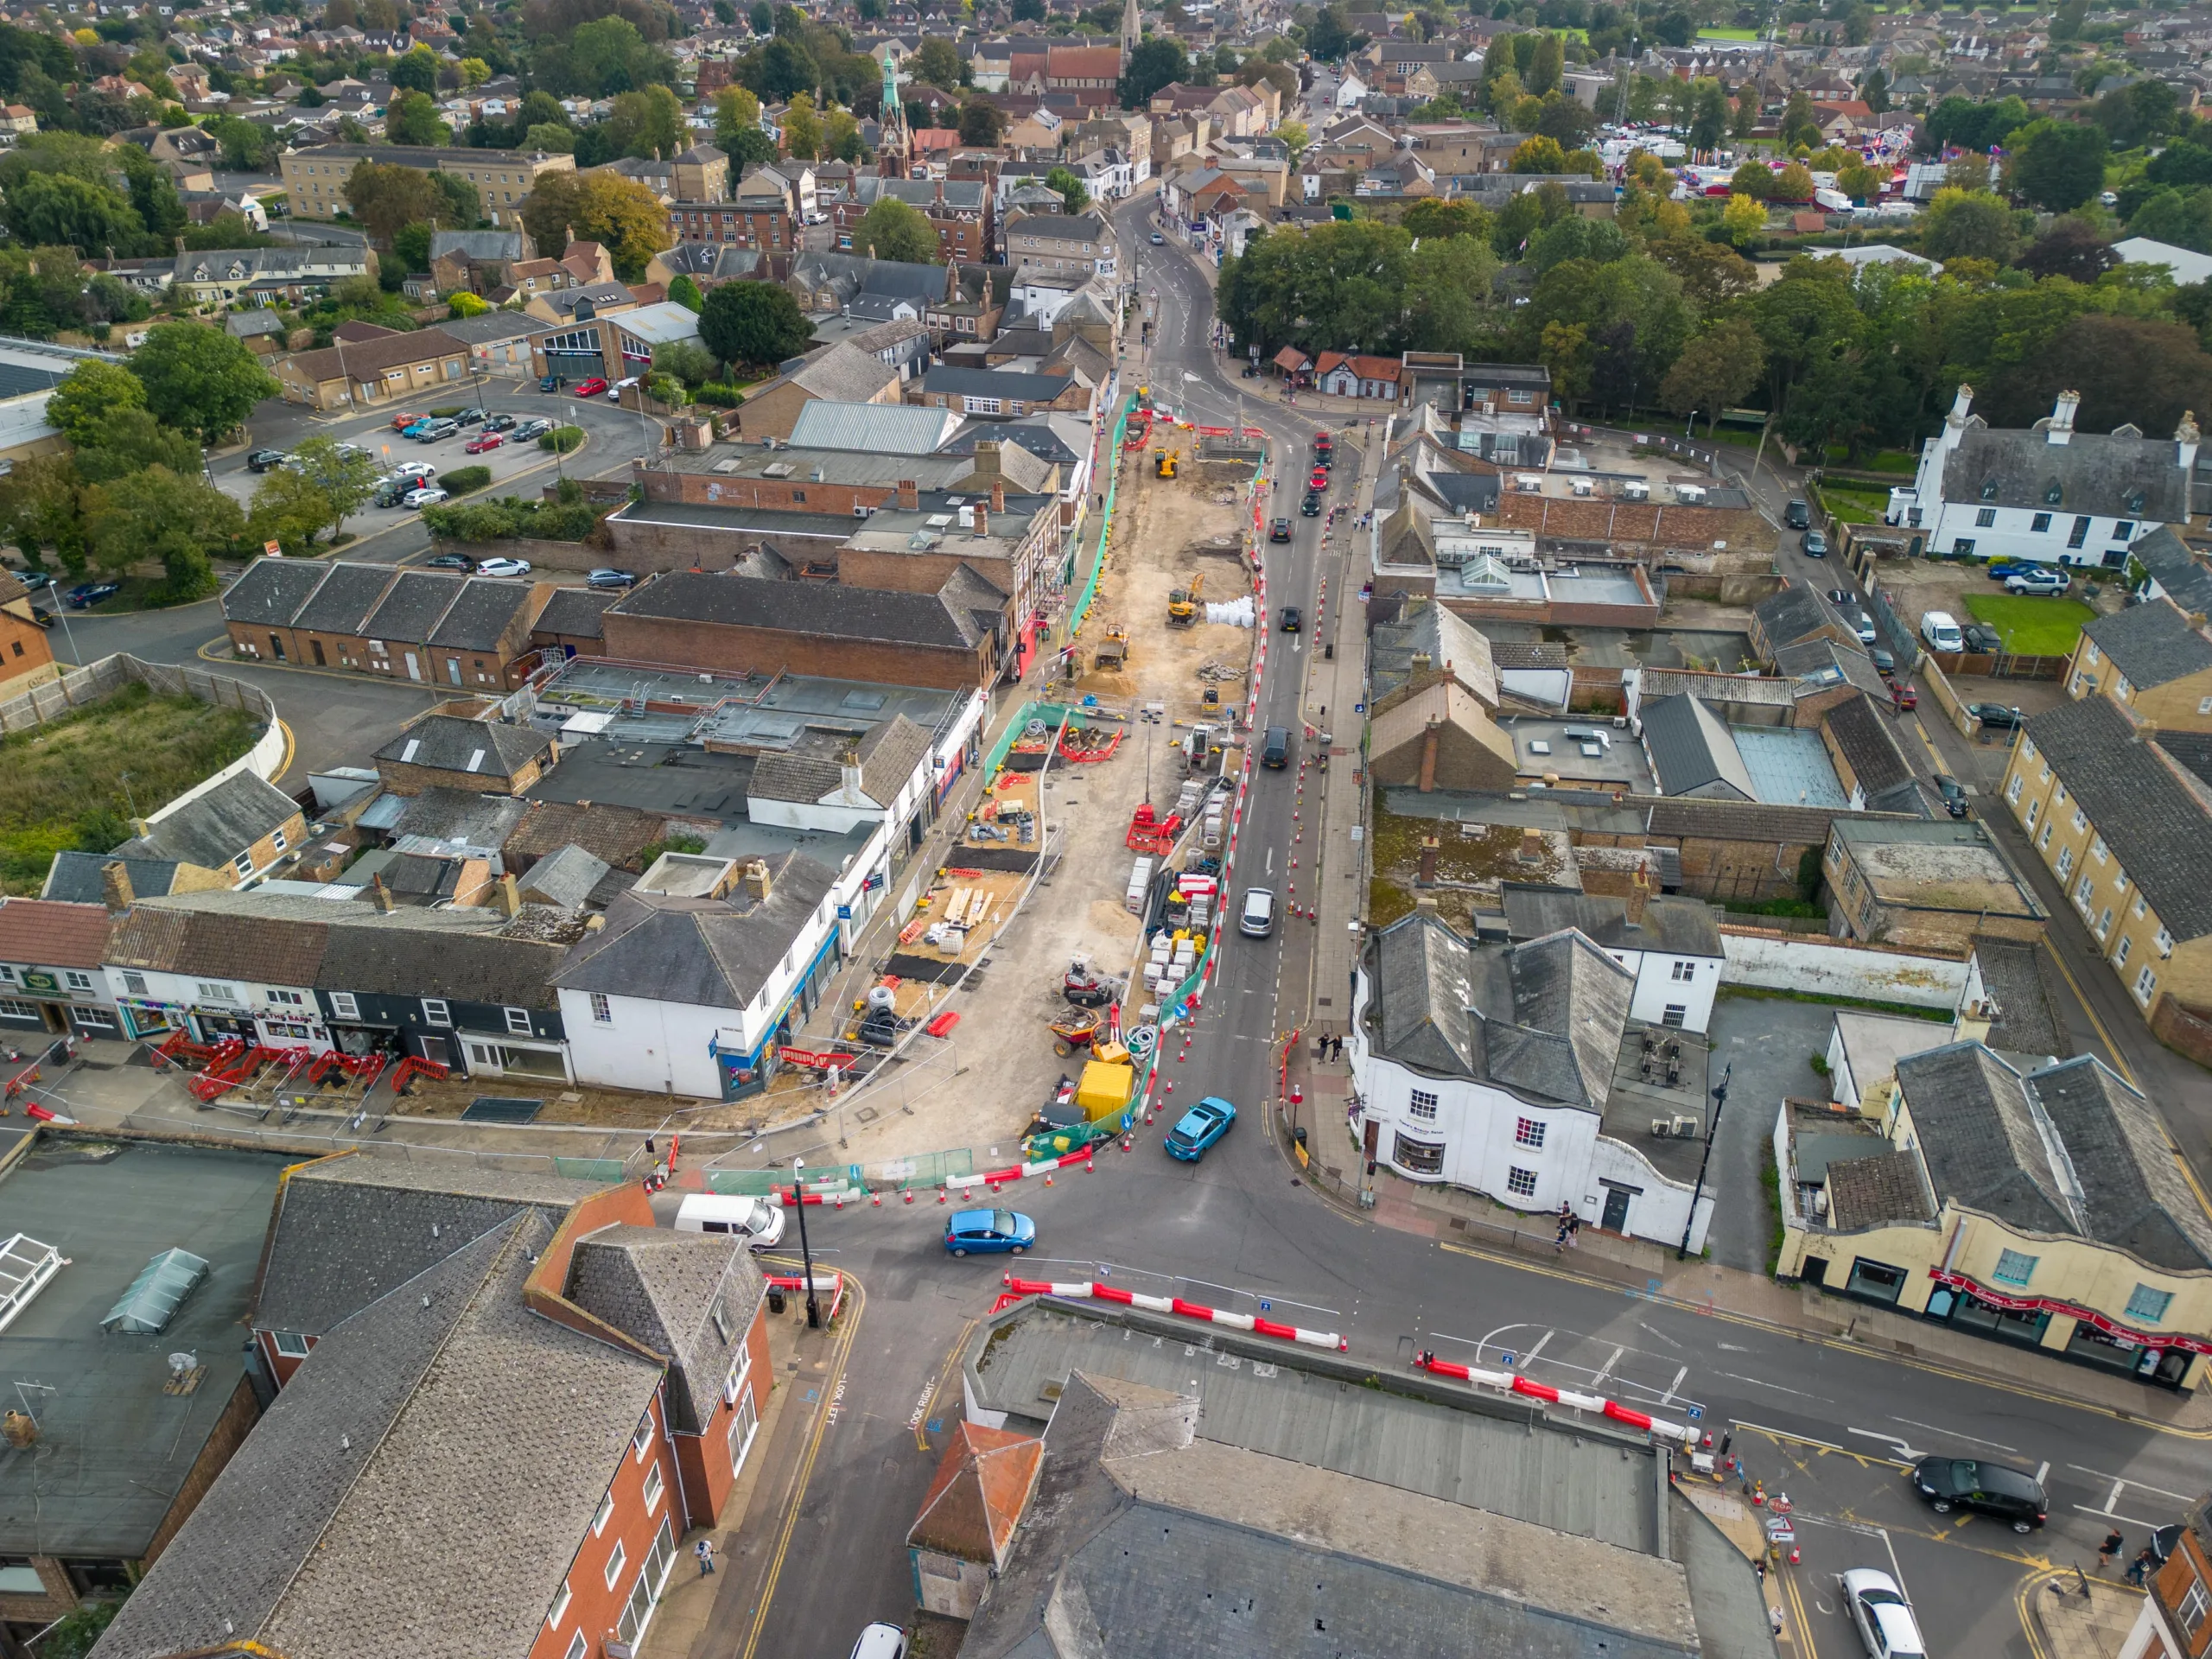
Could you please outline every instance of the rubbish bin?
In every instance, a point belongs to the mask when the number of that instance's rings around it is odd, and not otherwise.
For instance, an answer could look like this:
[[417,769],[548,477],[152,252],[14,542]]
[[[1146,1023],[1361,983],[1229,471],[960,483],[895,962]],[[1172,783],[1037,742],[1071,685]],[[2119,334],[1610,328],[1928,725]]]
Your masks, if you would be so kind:
[[785,1293],[782,1287],[772,1284],[766,1290],[766,1301],[768,1311],[773,1314],[781,1315],[785,1312],[786,1303]]

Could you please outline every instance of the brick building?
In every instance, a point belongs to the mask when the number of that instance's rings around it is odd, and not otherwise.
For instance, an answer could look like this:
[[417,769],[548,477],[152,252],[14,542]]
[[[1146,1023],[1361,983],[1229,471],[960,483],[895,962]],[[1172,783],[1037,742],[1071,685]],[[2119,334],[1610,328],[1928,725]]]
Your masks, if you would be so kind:
[[0,571],[0,700],[20,695],[59,674],[43,624],[24,584],[10,572]]
[[497,228],[512,228],[520,224],[519,207],[541,174],[575,169],[572,154],[493,150],[459,147],[423,147],[378,144],[328,144],[285,150],[279,159],[282,181],[296,218],[327,219],[349,207],[344,186],[355,168],[365,162],[450,173],[477,187],[486,218]]
[[364,337],[375,325],[354,324],[354,334],[326,348],[296,353],[278,361],[276,372],[285,400],[324,411],[428,398],[459,391],[466,382],[470,353],[466,343],[435,327],[405,333],[378,328]]
[[837,248],[866,255],[869,250],[855,248],[854,231],[870,207],[886,197],[898,199],[924,215],[938,236],[944,264],[979,264],[990,257],[994,232],[992,186],[982,180],[910,179],[863,177],[857,180],[851,198],[835,203],[830,211]]
[[409,797],[435,786],[513,796],[522,794],[551,766],[556,753],[552,739],[524,727],[434,714],[416,721],[377,752],[374,759],[387,791]]
[[669,245],[706,243],[781,252],[798,248],[797,221],[789,207],[772,200],[744,201],[679,200],[667,204]]
[[243,658],[347,669],[467,690],[505,691],[517,688],[537,661],[531,623],[554,591],[550,585],[365,564],[267,558],[257,561],[224,594],[224,616],[233,649]]

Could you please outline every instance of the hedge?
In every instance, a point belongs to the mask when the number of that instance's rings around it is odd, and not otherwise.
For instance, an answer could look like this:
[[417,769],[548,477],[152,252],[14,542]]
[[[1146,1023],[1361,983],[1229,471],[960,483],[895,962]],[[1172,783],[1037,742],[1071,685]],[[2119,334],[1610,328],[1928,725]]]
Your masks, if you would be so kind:
[[428,506],[422,518],[435,537],[469,543],[525,538],[582,542],[590,535],[599,517],[588,503],[544,502],[509,496],[465,504]]
[[471,465],[442,474],[437,484],[452,495],[462,494],[481,489],[491,481],[492,473],[487,465]]
[[745,402],[743,393],[728,383],[708,382],[694,389],[692,394],[695,403],[735,409]]
[[583,429],[576,425],[559,426],[538,438],[538,446],[543,450],[565,454],[573,451],[583,442],[585,435]]

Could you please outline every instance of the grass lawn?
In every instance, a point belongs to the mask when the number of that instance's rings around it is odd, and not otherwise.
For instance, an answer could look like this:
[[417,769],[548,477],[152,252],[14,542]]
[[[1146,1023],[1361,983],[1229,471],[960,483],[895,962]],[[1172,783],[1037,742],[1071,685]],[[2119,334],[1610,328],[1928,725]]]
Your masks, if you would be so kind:
[[1760,37],[1758,30],[1749,29],[1716,28],[1699,29],[1697,38],[1702,39],[1745,42],[1757,41]]
[[1821,495],[1829,510],[1838,519],[1847,523],[1870,524],[1881,523],[1888,504],[1886,493],[1836,486],[1828,486],[1822,488]]
[[131,812],[147,813],[245,753],[259,735],[257,716],[245,710],[213,708],[191,698],[156,698],[143,685],[133,684],[105,702],[60,721],[0,740],[0,894],[36,894],[57,851],[106,851],[130,837]]
[[1976,620],[1996,629],[2012,652],[2019,655],[2061,656],[2071,653],[2083,626],[2097,614],[2088,607],[2072,599],[1998,593],[1969,595],[1966,603]]

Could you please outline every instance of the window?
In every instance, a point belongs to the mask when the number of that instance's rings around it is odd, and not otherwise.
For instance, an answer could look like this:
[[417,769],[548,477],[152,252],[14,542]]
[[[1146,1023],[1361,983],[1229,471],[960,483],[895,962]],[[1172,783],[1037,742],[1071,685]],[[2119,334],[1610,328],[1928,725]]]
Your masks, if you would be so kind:
[[2077,806],[2072,816],[2071,829],[2075,833],[2080,833],[2086,828],[2087,823],[2086,814]]
[[2177,1612],[2188,1635],[2194,1637],[2204,1622],[2209,1612],[2212,1612],[2212,1595],[2209,1595],[2202,1581],[2193,1580],[2179,1604]]
[[2146,913],[2146,903],[2139,893],[2131,907],[2131,915],[2134,918],[2139,919]]
[[253,872],[253,865],[251,852],[238,855],[233,861],[234,871],[241,877],[250,877]]
[[2132,951],[2133,940],[2131,937],[2123,936],[2113,959],[2115,969],[2124,968]]
[[733,1475],[741,1474],[758,1430],[758,1418],[752,1395],[748,1391],[741,1395],[736,1403],[728,1440]]
[[2163,926],[2158,931],[2153,940],[2154,946],[2162,957],[2171,955],[2173,943],[2170,930]]
[[507,1031],[512,1034],[528,1037],[533,1034],[531,1017],[527,1009],[506,1007],[504,1011]]
[[421,1001],[425,1022],[432,1027],[450,1027],[452,1023],[448,1004],[445,999],[426,998]]
[[1669,1004],[1664,1007],[1662,1013],[1662,1026],[1680,1029],[1686,1025],[1688,1005]]
[[[2114,541],[2125,543],[2132,537],[2136,525],[2131,520],[2116,521],[2111,537]],[[2130,500],[2131,509],[2140,498],[2133,496]]]
[[2031,531],[2036,533],[2044,533],[2050,530],[2053,516],[2046,512],[2034,514],[2031,522]]
[[235,1003],[239,1001],[232,987],[226,984],[213,982],[199,982],[195,988],[199,1000],[231,1003]]
[[1996,510],[1993,508],[1982,508],[1978,511],[1975,522],[1978,528],[1995,527],[1996,520]]
[[1955,537],[1951,550],[1955,556],[1964,557],[1974,555],[1975,543],[1973,538]]
[[2140,969],[2133,987],[2133,991],[2138,1001],[2148,1005],[2157,982],[2157,976],[2152,968],[2146,964]]
[[270,988],[264,991],[265,998],[270,1003],[290,1007],[302,1007],[305,1000],[301,993],[289,990]]
[[648,1515],[657,1510],[664,1491],[664,1480],[660,1465],[657,1462],[649,1467],[643,1486],[644,1500]]
[[1421,1141],[1401,1134],[1395,1136],[1391,1160],[1409,1173],[1440,1174],[1445,1147],[1443,1144]]
[[65,979],[69,988],[73,991],[90,991],[92,988],[92,981],[90,974],[75,970],[65,970]]
[[2100,835],[2094,838],[2090,851],[2093,858],[2101,865],[2108,861],[2107,849],[2103,837]]
[[[2074,859],[2073,850],[2069,846],[2061,849],[2056,866],[2056,873],[2063,880],[2070,874]],[[2046,826],[2046,836],[2050,827]]]
[[2030,1281],[2040,1258],[2010,1249],[2002,1250],[1992,1276],[1999,1282],[2024,1287]]
[[1986,501],[1993,501],[1998,498],[1999,487],[1997,480],[1993,478],[1985,480],[1980,488],[1980,499]]
[[2039,800],[2031,799],[2029,804],[2025,823],[2030,830],[2034,828],[2040,812],[2041,804]]
[[2063,505],[2063,485],[2054,478],[2047,485],[2044,493],[2044,499],[2048,505]]
[[1540,1121],[1522,1117],[1516,1122],[1516,1141],[1517,1145],[1536,1149],[1543,1147],[1548,1126]]
[[2084,545],[2093,520],[2088,516],[2076,516],[2069,536],[2067,545],[2070,549],[2078,549]]
[[305,1358],[310,1351],[310,1345],[302,1334],[280,1332],[274,1336],[275,1351],[278,1357],[287,1358]]
[[606,1586],[611,1590],[615,1585],[626,1564],[626,1552],[621,1541],[618,1538],[606,1564],[604,1577]]
[[2101,939],[2107,936],[2113,917],[2113,909],[2107,906],[2101,913],[2094,927],[2095,935]]
[[1688,982],[1694,980],[1696,969],[1695,961],[1675,960],[1672,964],[1671,979],[1677,982]]
[[1433,1092],[1414,1090],[1409,1092],[1408,1111],[1410,1117],[1432,1122],[1437,1117],[1439,1097]]
[[634,1453],[640,1460],[645,1456],[653,1444],[656,1432],[652,1417],[649,1410],[642,1418],[633,1435],[632,1443]]
[[[122,975],[127,994],[142,997],[148,995],[147,983],[143,975],[134,971],[125,970]],[[6,970],[0,969],[0,978],[8,977]]]
[[595,1536],[602,1534],[613,1514],[614,1502],[611,1491],[603,1498],[592,1522],[592,1531]]
[[2093,891],[2093,879],[2085,874],[2077,884],[2074,895],[2076,905],[2086,911]]
[[281,852],[286,849],[287,841],[284,831],[281,828],[273,831],[271,836],[272,846],[276,851]]
[[37,1005],[14,1000],[0,999],[0,1016],[22,1020],[39,1020],[43,1018]]
[[2015,772],[2008,781],[2005,797],[2008,803],[2017,804],[2020,795],[2023,781],[2022,774]]
[[[722,1391],[725,1402],[734,1402],[744,1388],[749,1373],[752,1357],[748,1341],[740,1344],[726,1377]],[[718,1329],[721,1328],[721,1314],[718,1308],[715,1315]]]
[[1507,1185],[1509,1191],[1516,1195],[1522,1197],[1533,1197],[1536,1189],[1537,1174],[1535,1171],[1518,1166],[1510,1166]]
[[2164,1320],[2173,1299],[2173,1294],[2139,1283],[2135,1287],[2126,1305],[2126,1313],[2128,1318],[2154,1324]]
[[329,995],[334,1018],[352,1020],[359,1018],[356,995],[351,993],[334,992]]

